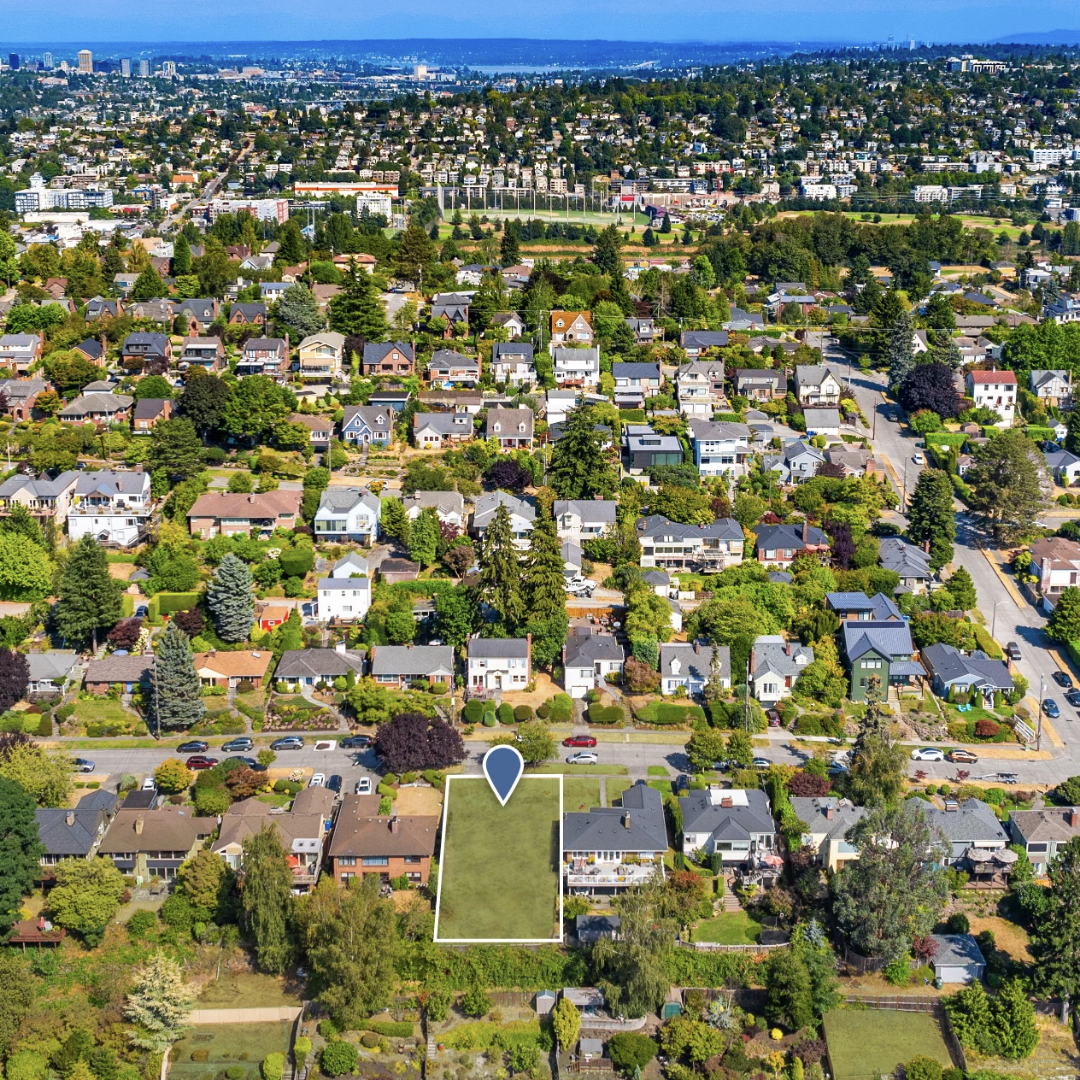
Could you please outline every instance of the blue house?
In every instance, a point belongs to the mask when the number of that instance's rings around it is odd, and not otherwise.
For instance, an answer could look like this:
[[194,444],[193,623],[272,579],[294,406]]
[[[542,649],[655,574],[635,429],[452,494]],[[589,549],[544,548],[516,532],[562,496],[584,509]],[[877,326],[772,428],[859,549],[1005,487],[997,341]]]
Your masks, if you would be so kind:
[[390,406],[345,406],[342,424],[342,437],[345,442],[356,445],[367,444],[387,446],[392,442],[394,413]]

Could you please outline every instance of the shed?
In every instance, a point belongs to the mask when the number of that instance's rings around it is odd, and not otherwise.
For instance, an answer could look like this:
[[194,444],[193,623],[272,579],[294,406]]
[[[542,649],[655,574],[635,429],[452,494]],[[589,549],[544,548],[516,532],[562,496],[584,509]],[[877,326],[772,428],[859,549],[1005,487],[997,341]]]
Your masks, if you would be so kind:
[[594,1013],[602,1009],[604,1005],[604,999],[602,991],[594,987],[587,987],[583,988],[564,988],[562,992],[563,998],[570,1001],[582,1012]]
[[940,935],[936,934],[931,937],[937,945],[937,952],[932,961],[932,966],[936,976],[946,983],[971,983],[981,979],[985,968],[985,960],[975,939],[971,934]]
[[548,1015],[553,1009],[557,1001],[557,992],[545,989],[537,992],[535,999],[535,1009],[538,1015],[543,1016]]
[[581,1038],[579,1041],[579,1054],[583,1057],[603,1057],[603,1040],[595,1038]]
[[612,940],[616,938],[621,921],[620,917],[616,915],[583,915],[576,917],[575,923],[576,935],[581,945],[594,944],[602,938]]

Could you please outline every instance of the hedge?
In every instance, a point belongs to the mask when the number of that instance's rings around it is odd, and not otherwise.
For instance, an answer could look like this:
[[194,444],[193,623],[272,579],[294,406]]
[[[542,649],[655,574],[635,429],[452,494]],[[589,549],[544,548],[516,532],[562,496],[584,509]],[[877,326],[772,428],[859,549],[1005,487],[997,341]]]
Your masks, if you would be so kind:
[[478,698],[472,698],[466,704],[462,713],[463,719],[468,723],[476,724],[482,721],[484,709],[484,703],[482,699]]
[[517,1021],[504,1024],[487,1021],[472,1022],[458,1025],[440,1037],[447,1049],[466,1050],[486,1050],[495,1045],[505,1050],[515,1046],[538,1046],[541,1036],[541,1030],[539,1020]]
[[633,423],[644,423],[646,419],[646,414],[644,409],[619,409],[619,417],[622,422]]
[[969,437],[963,432],[954,432],[940,431],[927,434],[924,439],[928,446],[932,444],[938,445],[962,447]]
[[553,722],[569,722],[573,716],[573,700],[568,694],[558,693],[551,699],[548,719]]
[[979,648],[984,652],[992,659],[1000,661],[1003,657],[1003,653],[1001,649],[986,629],[977,623],[972,624],[976,642]]
[[154,595],[149,601],[147,606],[148,610],[147,621],[152,625],[161,625],[163,615],[170,615],[178,611],[185,610],[196,606],[202,594],[196,592],[180,593],[166,593],[162,592]]
[[691,724],[697,720],[705,721],[705,714],[702,708],[696,705],[654,701],[637,711],[637,718],[647,723],[663,725]]
[[1077,667],[1080,667],[1080,641],[1073,641],[1065,642],[1065,649],[1070,658]]
[[587,718],[590,723],[597,724],[616,724],[623,723],[625,719],[625,713],[623,708],[619,706],[612,706],[604,707],[598,702],[594,702],[587,708]]
[[414,1023],[408,1022],[363,1021],[359,1026],[358,1030],[372,1032],[390,1038],[411,1038],[414,1034]]
[[1034,440],[1053,441],[1056,439],[1055,432],[1053,428],[1042,426],[1029,425],[1026,429],[1026,433],[1028,437]]
[[581,986],[594,985],[585,954],[579,950],[565,951],[559,946],[476,945],[458,949],[444,949],[428,940],[404,943],[395,958],[396,973],[403,981],[423,983],[426,989],[464,990],[473,985],[479,984],[490,990],[537,990],[554,986]]

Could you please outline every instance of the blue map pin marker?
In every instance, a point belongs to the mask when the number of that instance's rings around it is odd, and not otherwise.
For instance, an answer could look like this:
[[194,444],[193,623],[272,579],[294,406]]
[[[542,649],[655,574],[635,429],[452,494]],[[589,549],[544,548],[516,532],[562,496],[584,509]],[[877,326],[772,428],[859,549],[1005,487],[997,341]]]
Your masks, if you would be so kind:
[[501,745],[489,749],[483,759],[483,771],[492,789],[502,806],[505,806],[516,787],[524,769],[524,761],[521,754],[515,747],[508,745]]

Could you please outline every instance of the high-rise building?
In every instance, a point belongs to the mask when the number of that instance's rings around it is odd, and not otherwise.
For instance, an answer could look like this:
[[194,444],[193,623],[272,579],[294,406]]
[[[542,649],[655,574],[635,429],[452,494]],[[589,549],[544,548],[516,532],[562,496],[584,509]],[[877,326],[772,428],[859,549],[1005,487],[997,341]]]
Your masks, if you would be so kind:
[[92,50],[84,49],[79,51],[78,56],[78,70],[80,74],[92,74],[94,70]]
[[14,71],[19,70],[20,66],[20,56],[16,53],[9,53],[9,67]]
[[162,74],[166,77],[174,77],[176,74],[176,65],[175,61],[165,60],[162,64]]
[[45,70],[53,70],[53,57],[51,52],[43,52],[42,65]]
[[139,59],[138,74],[140,78],[148,78],[150,75],[150,63],[148,59]]
[[122,58],[120,62],[121,68],[121,76],[125,78],[130,78],[132,73],[132,63],[130,58]]

